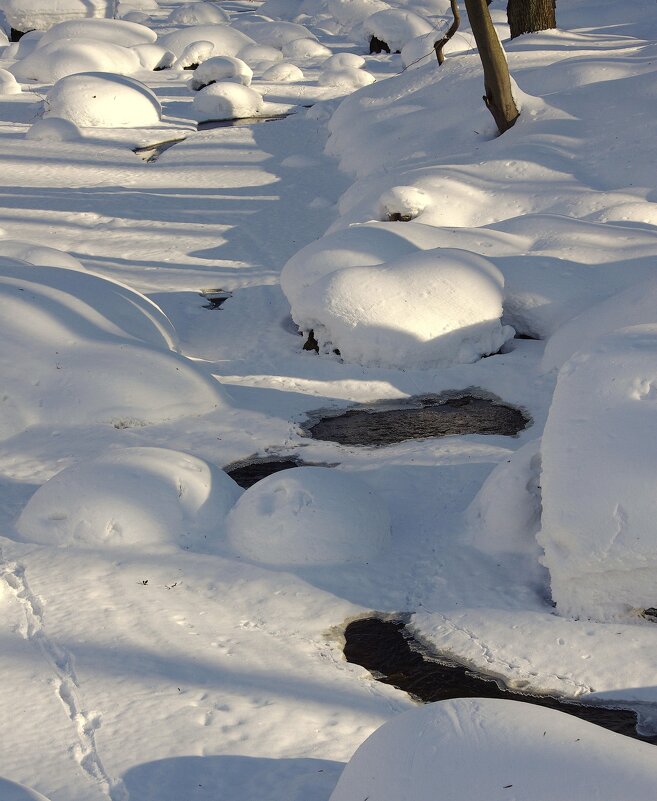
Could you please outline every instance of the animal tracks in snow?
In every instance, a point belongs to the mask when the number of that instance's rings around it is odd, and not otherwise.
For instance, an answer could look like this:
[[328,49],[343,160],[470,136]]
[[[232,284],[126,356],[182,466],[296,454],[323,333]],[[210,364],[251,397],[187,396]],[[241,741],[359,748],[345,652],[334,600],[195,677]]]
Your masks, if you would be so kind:
[[100,728],[102,717],[100,713],[85,710],[75,669],[73,655],[50,639],[45,632],[43,604],[30,588],[23,564],[2,561],[0,568],[0,577],[20,605],[23,614],[15,629],[22,638],[33,643],[40,651],[54,676],[50,683],[60,700],[68,716],[74,725],[76,739],[71,749],[76,761],[94,782],[98,784],[111,801],[128,801],[129,795],[121,780],[112,779],[106,771],[97,750],[96,731]]

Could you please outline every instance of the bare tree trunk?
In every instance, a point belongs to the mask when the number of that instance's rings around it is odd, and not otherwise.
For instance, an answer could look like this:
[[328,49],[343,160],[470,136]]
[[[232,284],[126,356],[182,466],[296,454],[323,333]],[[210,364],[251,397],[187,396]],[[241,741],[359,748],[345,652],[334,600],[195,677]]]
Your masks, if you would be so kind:
[[443,51],[444,47],[457,31],[460,24],[460,12],[458,6],[458,0],[450,0],[452,15],[453,13],[453,22],[443,38],[434,44],[434,47],[439,65],[443,63],[445,59]]
[[549,29],[556,27],[556,0],[508,0],[507,7],[507,17],[509,24],[512,38],[528,33]]
[[504,132],[513,126],[519,115],[512,93],[507,61],[499,39],[492,23],[486,0],[465,0],[465,5],[483,66],[485,91],[484,102],[494,118],[500,133]]

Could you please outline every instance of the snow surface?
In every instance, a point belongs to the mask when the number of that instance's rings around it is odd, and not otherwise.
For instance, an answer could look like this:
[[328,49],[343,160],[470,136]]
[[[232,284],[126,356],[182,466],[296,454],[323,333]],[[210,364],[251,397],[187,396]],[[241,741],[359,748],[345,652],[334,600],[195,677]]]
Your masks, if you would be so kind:
[[201,89],[194,97],[193,105],[196,116],[199,121],[214,120],[225,120],[256,116],[262,111],[264,103],[262,95],[255,90],[240,82],[235,84],[232,79],[213,82]]
[[245,62],[238,58],[226,56],[215,56],[205,61],[196,69],[190,82],[190,88],[197,91],[210,84],[219,81],[225,81],[234,82],[249,86],[252,80],[253,72]]
[[4,14],[10,26],[19,31],[46,30],[56,24],[71,19],[90,17],[107,17],[112,7],[112,0],[0,0],[0,9]]
[[[221,3],[230,23],[191,25],[168,22],[180,0],[120,2],[118,16],[143,6],[148,39],[130,47],[83,36],[48,44],[41,29],[2,49],[0,67],[17,75],[37,53],[48,69],[0,101],[1,310],[0,315],[0,591],[4,717],[0,776],[55,801],[179,801],[207,796],[233,801],[328,801],[345,764],[369,734],[416,703],[342,658],[344,622],[375,611],[412,614],[411,625],[427,645],[518,689],[635,706],[645,731],[657,731],[657,627],[639,612],[650,601],[641,566],[654,558],[651,390],[655,345],[652,289],[657,261],[657,225],[654,97],[657,6],[652,0],[571,0],[557,5],[559,29],[509,40],[503,2],[490,5],[523,110],[515,127],[500,137],[484,104],[481,68],[466,18],[437,67],[431,34],[406,43],[403,55],[369,55],[362,24],[385,8],[416,14],[443,31],[448,0],[276,0]],[[305,295],[345,274],[379,278],[443,250],[482,258],[496,277],[491,332],[509,324],[526,337],[509,340],[495,356],[447,366],[363,366],[336,354],[306,352],[290,313]],[[272,565],[235,552],[219,513],[216,525],[178,494],[171,462],[188,458],[211,474],[256,456],[328,465],[351,485],[362,481],[390,513],[389,543],[366,563]],[[306,437],[307,420],[360,403],[471,388],[490,393],[526,411],[533,423],[516,437],[474,435],[415,440],[378,448],[343,446]],[[114,78],[123,60],[157,101],[139,89],[149,111],[138,127],[114,127],[129,102],[114,101],[100,121],[74,140],[36,138],[57,59],[80,65],[80,45],[95,58],[109,54]],[[544,752],[542,711],[517,715],[504,705],[498,725],[538,776],[594,782],[639,765],[646,745],[571,733],[578,723],[555,717],[563,742]],[[114,547],[38,542],[15,528],[26,509],[74,475],[66,511],[72,521],[92,497],[101,527],[113,519],[133,524],[131,499],[158,539]],[[241,57],[254,72],[252,86],[263,102],[258,122],[198,131],[186,59],[219,56]],[[131,484],[122,465],[107,478],[119,496],[98,487],[79,492],[98,462],[137,449],[171,454],[161,481],[144,469]],[[386,293],[386,338],[399,351],[402,328],[414,328],[417,291],[402,304],[406,284],[393,300]],[[356,90],[319,84],[329,52],[376,81]],[[64,0],[11,0],[45,29],[63,20]],[[456,770],[458,754],[442,771],[450,782],[497,777],[497,758],[488,770]],[[478,740],[445,725],[445,750],[468,754]],[[571,550],[582,579],[580,595],[554,538]],[[192,517],[209,539],[179,547]],[[370,314],[375,284],[354,286]],[[585,762],[576,750],[585,737],[599,760]],[[565,534],[558,507],[563,500],[575,523]],[[521,727],[541,714],[538,740]],[[221,309],[206,308],[216,293],[228,296]],[[76,93],[68,122],[86,105]],[[46,114],[44,131],[62,125]],[[653,773],[647,797],[657,797]]]

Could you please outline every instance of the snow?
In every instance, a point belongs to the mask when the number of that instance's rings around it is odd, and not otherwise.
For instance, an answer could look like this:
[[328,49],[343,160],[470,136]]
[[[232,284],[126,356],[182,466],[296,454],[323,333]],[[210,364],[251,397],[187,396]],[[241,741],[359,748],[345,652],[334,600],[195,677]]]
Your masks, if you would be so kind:
[[4,801],[49,801],[43,795],[21,784],[16,783],[0,777],[0,790]]
[[432,23],[420,15],[408,10],[390,8],[377,11],[363,21],[362,26],[362,33],[368,44],[373,36],[387,44],[392,52],[401,51],[404,45],[416,37],[435,32]]
[[131,128],[154,125],[159,122],[161,114],[160,104],[155,94],[146,86],[135,79],[105,72],[96,72],[92,71],[72,74],[58,80],[48,94],[45,101],[45,117],[63,118],[80,127]]
[[[169,449],[137,447],[113,450],[94,459],[81,462],[60,472],[40,487],[28,502],[16,523],[17,532],[27,541],[62,547],[84,547],[98,549],[137,549],[143,553],[173,547],[212,552],[221,536],[224,518],[241,494],[240,488],[221,470],[196,457]],[[120,508],[116,503],[117,498],[121,499]]]
[[654,496],[644,490],[657,469],[652,448],[646,433],[653,430],[657,375],[656,347],[657,329],[653,324],[624,328],[596,338],[594,342],[575,353],[561,368],[543,439],[542,486],[543,516],[539,541],[545,550],[544,563],[549,569],[553,597],[561,614],[607,620],[655,605],[654,574],[657,551],[653,522],[656,514]]
[[20,86],[16,80],[13,74],[8,71],[9,70],[0,69],[0,95],[11,95],[18,94],[22,91]]
[[125,47],[130,47],[141,44],[154,43],[158,37],[156,33],[143,25],[123,20],[107,19],[81,19],[64,21],[50,28],[40,39],[37,48],[43,47],[56,41],[76,39],[80,38],[108,42]]
[[214,120],[225,120],[257,116],[262,111],[264,103],[262,95],[248,86],[225,79],[214,82],[202,89],[194,97],[193,105],[196,116],[199,121]]
[[246,491],[229,513],[226,524],[228,540],[236,553],[249,560],[268,565],[334,565],[352,562],[366,562],[374,558],[390,543],[390,517],[383,500],[358,478],[325,467],[298,467],[269,476]]
[[112,3],[108,0],[0,0],[0,9],[5,15],[10,26],[18,31],[45,30],[63,21],[83,17],[106,17],[111,8]]
[[61,79],[74,74],[88,72],[110,72],[123,75],[134,74],[141,66],[136,52],[123,46],[94,39],[78,38],[74,39],[59,39],[37,49],[10,68],[18,81],[25,82],[34,81],[49,84],[53,84]]
[[239,83],[245,86],[249,86],[253,76],[253,72],[245,62],[238,58],[226,56],[216,56],[206,60],[196,69],[190,82],[190,88],[197,91],[212,83],[219,81],[225,81]]
[[[432,41],[449,20],[448,0],[277,0],[217,3],[229,22],[191,25],[170,21],[171,12],[201,11],[177,0],[120,2],[117,16],[143,11],[136,44],[92,2],[17,0],[11,5],[43,27],[2,49],[0,68],[17,75],[37,57],[45,70],[23,80],[22,92],[0,96],[0,287],[0,592],[4,721],[0,776],[55,801],[177,801],[205,796],[234,801],[328,801],[347,761],[372,732],[418,704],[342,657],[344,621],[373,614],[406,615],[425,646],[521,690],[636,707],[644,732],[657,732],[657,627],[645,610],[654,573],[652,401],[657,223],[654,110],[657,6],[652,0],[577,0],[557,4],[558,29],[508,40],[504,2],[490,5],[523,110],[515,127],[500,137],[482,99],[484,78],[465,14],[439,68]],[[644,748],[553,715],[546,726],[541,710],[455,713],[464,734],[445,721],[445,760],[436,792],[497,776],[504,742],[518,752],[512,770],[551,792],[578,780],[609,794],[622,770],[631,774],[615,798],[637,798]],[[341,540],[340,520],[353,524],[359,505],[345,502],[328,512],[322,554],[344,562],[310,563],[308,526],[281,564],[284,539],[268,551],[271,518],[259,514],[256,552],[243,553],[251,528],[228,541],[226,512],[267,491],[269,478],[239,496],[219,469],[256,458],[300,461],[375,496],[377,513],[390,515],[385,544],[352,558],[355,539]],[[371,403],[447,392],[491,394],[524,411],[532,422],[516,436],[472,435],[410,440],[383,447],[345,446],[308,437],[309,420]],[[199,127],[192,93],[193,66],[218,56],[243,59],[254,73],[245,118],[225,127]],[[16,528],[47,494],[69,522],[96,519],[100,535],[120,519],[131,541],[104,545],[100,536],[73,543],[61,517],[22,533]],[[54,66],[86,67],[89,58],[110,76],[96,99],[72,90],[68,113],[52,109]],[[385,9],[395,38],[406,43],[405,13],[430,21],[431,33],[409,40],[401,54],[369,55],[363,29],[368,17]],[[63,20],[100,24],[109,41],[82,33],[50,43],[44,30]],[[479,770],[459,767],[492,718],[497,721]],[[447,297],[440,259],[452,263],[456,296],[469,303],[462,319]],[[305,350],[291,311],[323,339],[319,354]],[[428,341],[421,338],[456,317],[467,327]],[[330,86],[321,75],[347,68],[351,85]],[[104,113],[89,127],[79,117],[102,98]],[[576,750],[585,740],[599,759],[587,762]],[[495,791],[510,799],[516,782],[506,778]],[[657,797],[651,772],[646,797]],[[354,89],[367,73],[376,81]]]
[[332,68],[323,70],[318,79],[318,83],[323,86],[330,86],[346,90],[350,92],[360,87],[368,85],[375,81],[374,75],[364,70],[351,67],[343,67],[341,68]]
[[342,775],[330,801],[345,801],[356,798],[375,798],[379,801],[394,801],[399,798],[428,799],[439,793],[452,801],[469,801],[480,798],[501,801],[510,797],[534,801],[569,801],[574,798],[593,798],[608,801],[624,798],[646,801],[654,796],[657,774],[651,745],[633,743],[627,738],[562,713],[528,704],[492,699],[474,698],[441,702],[408,712],[383,726],[359,748]]
[[168,23],[176,25],[198,25],[224,23],[229,22],[229,17],[219,6],[214,3],[201,0],[200,2],[187,3],[172,10],[167,20]]

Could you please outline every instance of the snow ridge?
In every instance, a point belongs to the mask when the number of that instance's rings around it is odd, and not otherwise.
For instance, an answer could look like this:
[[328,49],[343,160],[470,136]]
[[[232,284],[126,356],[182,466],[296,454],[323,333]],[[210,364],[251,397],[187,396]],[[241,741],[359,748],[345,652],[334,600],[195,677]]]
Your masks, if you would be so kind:
[[129,794],[121,779],[112,779],[105,769],[97,749],[95,732],[100,728],[102,717],[98,712],[85,711],[80,695],[79,683],[75,672],[73,655],[50,639],[45,632],[42,604],[30,588],[23,566],[15,561],[5,563],[0,549],[0,576],[22,607],[24,617],[17,630],[24,639],[30,641],[39,648],[55,675],[52,684],[70,719],[75,725],[77,741],[72,748],[76,761],[92,780],[100,786],[110,801],[128,801]]

